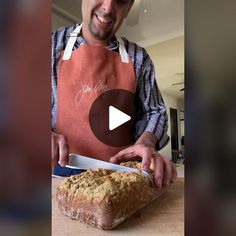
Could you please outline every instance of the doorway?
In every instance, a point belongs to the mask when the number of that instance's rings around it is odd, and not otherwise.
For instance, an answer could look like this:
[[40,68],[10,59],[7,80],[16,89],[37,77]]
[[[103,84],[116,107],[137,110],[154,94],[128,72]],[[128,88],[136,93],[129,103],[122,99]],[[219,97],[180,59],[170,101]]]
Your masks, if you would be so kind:
[[176,158],[175,152],[178,150],[179,150],[179,146],[178,133],[178,122],[177,109],[171,108],[170,109],[170,120],[171,136],[171,140],[172,156],[172,160],[175,160]]

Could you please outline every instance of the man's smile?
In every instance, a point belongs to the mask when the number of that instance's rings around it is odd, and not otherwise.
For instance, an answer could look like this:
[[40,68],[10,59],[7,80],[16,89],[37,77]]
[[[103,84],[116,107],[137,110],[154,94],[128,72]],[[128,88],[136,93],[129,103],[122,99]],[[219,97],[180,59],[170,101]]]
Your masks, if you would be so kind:
[[103,24],[108,24],[112,23],[112,21],[111,17],[105,17],[95,13],[96,18]]
[[105,14],[98,10],[94,12],[94,15],[96,20],[95,24],[100,27],[103,28],[103,27],[108,28],[106,27],[111,28],[115,21],[113,16],[109,14]]

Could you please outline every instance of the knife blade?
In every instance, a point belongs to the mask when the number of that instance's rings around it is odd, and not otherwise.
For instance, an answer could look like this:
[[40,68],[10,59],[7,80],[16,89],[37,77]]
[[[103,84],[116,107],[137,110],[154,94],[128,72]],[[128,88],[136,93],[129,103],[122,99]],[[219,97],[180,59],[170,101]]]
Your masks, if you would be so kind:
[[[101,168],[105,169],[109,169],[114,171],[133,172],[139,173],[139,170],[137,169],[119,165],[103,161],[87,157],[78,154],[72,153],[70,154],[69,155],[68,164],[65,166],[67,167],[75,169],[85,169],[85,170]],[[142,174],[149,179],[150,182],[152,186],[154,185],[153,180],[149,173],[143,170],[141,170]]]

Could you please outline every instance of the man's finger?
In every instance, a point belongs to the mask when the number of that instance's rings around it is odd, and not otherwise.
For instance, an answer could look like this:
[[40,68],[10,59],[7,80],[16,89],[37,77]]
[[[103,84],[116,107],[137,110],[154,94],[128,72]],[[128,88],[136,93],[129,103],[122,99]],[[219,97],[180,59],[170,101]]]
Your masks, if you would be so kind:
[[133,146],[131,146],[129,147],[124,149],[119,152],[115,155],[114,154],[113,158],[117,158],[126,154],[130,153],[134,153],[135,152]]
[[135,152],[133,151],[132,146],[130,147],[125,149],[119,152],[115,155],[110,158],[110,162],[113,163],[118,164],[116,163],[120,163],[123,160],[124,156],[130,155],[131,157],[132,155],[135,156]]
[[142,158],[138,156],[133,152],[131,153],[127,153],[122,155],[111,157],[110,160],[111,163],[118,164],[122,162],[131,161],[136,161],[141,159]]
[[[117,154],[114,156],[110,158],[110,162],[115,163],[119,163],[123,161],[136,160],[140,160],[138,159],[142,158],[142,164],[141,168],[146,171],[148,171],[150,166],[153,150],[148,147],[138,144],[127,148],[121,151]],[[138,158],[139,157],[141,158]]]
[[175,180],[176,182],[177,176],[177,172],[176,167],[173,163],[172,168],[172,177],[170,182],[173,183]]
[[59,151],[59,150],[56,137],[53,135],[51,137],[51,151],[52,163],[52,167],[55,167],[58,161]]
[[68,161],[69,151],[69,149],[66,138],[63,135],[58,142],[59,146],[59,163],[61,166],[65,166]]
[[162,187],[163,173],[163,161],[160,157],[156,156],[158,157],[154,157],[153,162],[154,160],[154,181],[155,185],[157,188],[161,188]]
[[147,171],[149,171],[150,165],[151,164],[152,152],[150,149],[146,148],[144,150],[143,148],[142,157],[142,162],[141,166],[142,170]]
[[122,162],[135,161],[139,161],[140,159],[140,157],[139,156],[135,156],[131,155],[133,156],[129,156],[123,155],[125,156],[122,156],[118,158],[115,160],[110,159],[110,162],[114,164],[120,164]]
[[163,184],[164,186],[168,186],[170,183],[172,176],[173,165],[171,161],[167,159],[163,159],[164,168],[163,179]]

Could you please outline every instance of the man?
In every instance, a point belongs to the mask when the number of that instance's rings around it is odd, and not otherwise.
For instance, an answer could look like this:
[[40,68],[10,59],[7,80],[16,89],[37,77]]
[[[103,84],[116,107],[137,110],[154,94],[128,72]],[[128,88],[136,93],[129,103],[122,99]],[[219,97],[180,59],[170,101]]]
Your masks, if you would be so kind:
[[[152,161],[154,168],[154,180],[156,187],[167,186],[175,181],[177,175],[175,167],[169,159],[160,155],[155,149],[160,149],[168,142],[167,129],[167,118],[165,106],[156,82],[154,68],[151,60],[145,50],[137,45],[119,37],[116,33],[132,7],[134,0],[82,0],[82,12],[83,24],[77,25],[68,29],[61,28],[53,34],[52,56],[53,60],[52,77],[52,129],[52,163],[54,167],[59,160],[60,166],[65,166],[70,151],[115,163],[131,160],[142,160],[142,170],[148,170]],[[135,130],[132,134],[136,141],[128,147],[115,148],[104,144],[96,139],[90,130],[88,118],[89,109],[97,97],[104,91],[93,90],[91,84],[102,83],[107,90],[119,88],[134,93],[136,97],[142,101],[144,107],[137,107]],[[94,93],[82,93],[88,97],[81,96],[82,84],[90,85],[89,90]],[[129,103],[128,99],[123,103]]]

